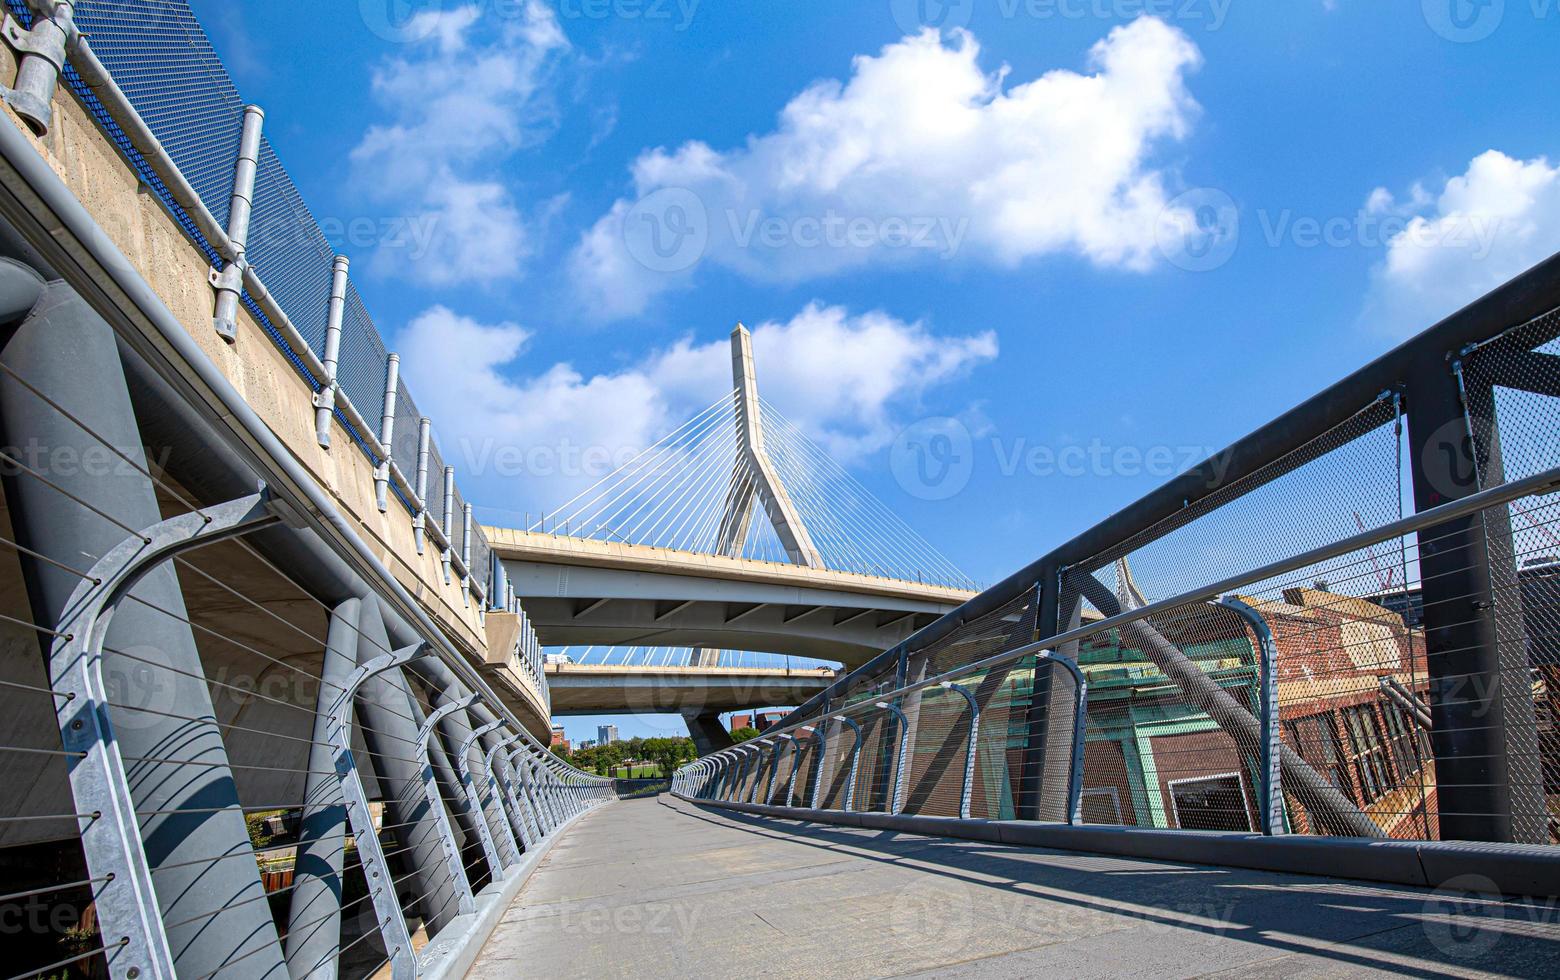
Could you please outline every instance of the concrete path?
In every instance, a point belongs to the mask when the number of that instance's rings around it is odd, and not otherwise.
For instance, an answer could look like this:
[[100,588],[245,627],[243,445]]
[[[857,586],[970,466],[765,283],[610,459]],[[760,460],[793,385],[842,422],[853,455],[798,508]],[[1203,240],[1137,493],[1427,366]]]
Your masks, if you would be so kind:
[[1129,977],[1560,976],[1560,907],[1555,903],[1506,903],[1446,897],[1408,888],[1011,847],[779,821],[722,813],[662,797],[612,805],[586,817],[559,842],[506,915],[471,973],[474,978],[719,977]]

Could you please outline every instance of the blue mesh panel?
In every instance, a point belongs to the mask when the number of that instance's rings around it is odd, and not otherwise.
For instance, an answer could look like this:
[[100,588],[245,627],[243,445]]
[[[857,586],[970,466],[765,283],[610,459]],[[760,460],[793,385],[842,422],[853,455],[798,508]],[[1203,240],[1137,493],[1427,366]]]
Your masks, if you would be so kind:
[[388,353],[370,318],[354,284],[349,283],[343,319],[340,359],[337,375],[338,382],[369,425],[377,430],[381,419],[388,366]]
[[[315,354],[323,355],[331,282],[335,255],[268,140],[263,140],[256,182],[252,221],[246,257]],[[353,399],[362,411],[367,408]]]
[[[241,136],[244,101],[186,0],[80,0],[75,18],[98,56],[219,224],[228,220],[234,168]],[[322,354],[334,252],[268,139],[262,142],[247,257],[290,320],[317,354]],[[378,429],[387,369],[387,350],[354,285],[348,287],[338,381],[371,428]],[[64,80],[151,193],[215,265],[221,258],[75,70],[67,64]],[[417,410],[403,387],[400,396],[407,414],[399,414],[395,453],[409,479],[416,472]],[[243,303],[305,379],[312,381],[300,358],[247,293]],[[430,478],[431,513],[442,514],[442,462]],[[5,6],[26,27],[34,17],[24,0],[4,0]],[[363,439],[338,410],[337,417],[357,445],[377,464]]]

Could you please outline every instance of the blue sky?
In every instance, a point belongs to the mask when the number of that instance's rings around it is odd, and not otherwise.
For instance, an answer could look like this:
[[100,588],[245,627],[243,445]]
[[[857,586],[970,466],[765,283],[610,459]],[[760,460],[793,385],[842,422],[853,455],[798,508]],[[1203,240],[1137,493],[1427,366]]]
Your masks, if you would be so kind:
[[[602,446],[613,453],[647,443],[729,390],[723,343],[738,319],[756,328],[763,392],[969,575],[993,582],[1498,283],[1560,249],[1560,148],[1551,93],[1560,20],[1558,0],[1288,0],[1015,0],[744,3],[643,0],[353,0],[337,3],[191,1],[247,98],[266,107],[268,133],[317,216],[359,225],[336,246],[354,258],[354,277],[483,517],[497,522],[555,505],[590,480],[566,466],[500,473],[482,444]],[[928,488],[902,464],[926,439],[953,432],[969,476]],[[655,252],[647,234],[673,235],[691,213],[701,227],[685,249]],[[620,721],[624,735],[682,729],[677,720]],[[571,737],[593,737],[596,719],[567,719]],[[918,32],[916,16],[931,12],[939,27]]]

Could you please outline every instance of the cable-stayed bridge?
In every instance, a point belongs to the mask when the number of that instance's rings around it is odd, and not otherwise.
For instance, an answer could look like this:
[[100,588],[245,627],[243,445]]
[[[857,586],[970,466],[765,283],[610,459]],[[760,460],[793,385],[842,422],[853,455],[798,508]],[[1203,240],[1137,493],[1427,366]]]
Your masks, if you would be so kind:
[[[8,977],[221,978],[693,975],[1517,975],[1554,974],[1560,863],[1560,255],[1547,260],[928,624],[968,589],[788,431],[741,369],[727,403],[547,523],[484,535],[349,277],[184,0],[6,0],[0,43],[0,762],[0,922]],[[816,694],[761,736],[676,770],[669,799],[618,802],[613,786],[547,751],[548,680],[604,670],[618,691],[769,677],[800,686],[814,671],[802,657],[860,664],[863,649],[907,635]],[[543,636],[578,661],[543,670]]]
[[[697,718],[736,708],[788,704],[792,695],[817,693],[819,673],[777,684],[775,672],[787,670],[782,657],[803,658],[817,665],[856,667],[971,598],[977,586],[759,393],[751,333],[739,324],[731,334],[733,389],[602,480],[524,529],[484,528],[512,589],[541,641],[557,655],[550,676],[555,711],[643,710],[647,702]],[[753,700],[742,702],[743,664]],[[707,695],[697,678],[702,670],[712,685]],[[589,687],[589,695],[566,694],[574,687]],[[591,665],[590,671],[569,669],[569,663]],[[595,648],[619,649],[614,657]]]

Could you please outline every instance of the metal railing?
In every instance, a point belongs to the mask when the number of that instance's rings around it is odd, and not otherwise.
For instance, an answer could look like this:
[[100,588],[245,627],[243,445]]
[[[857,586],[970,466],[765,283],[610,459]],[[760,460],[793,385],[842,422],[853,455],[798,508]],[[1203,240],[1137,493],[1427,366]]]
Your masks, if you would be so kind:
[[497,585],[486,539],[459,509],[448,508],[442,467],[427,482],[426,459],[438,456],[428,418],[420,416],[399,374],[399,356],[389,352],[350,279],[348,259],[335,253],[263,132],[264,112],[243,103],[231,78],[184,0],[6,0],[7,15],[17,28],[5,35],[22,64],[12,104],[38,134],[53,124],[49,99],[62,78],[150,191],[212,264],[209,287],[214,291],[214,330],[229,343],[237,341],[239,306],[247,311],[311,389],[318,442],[328,449],[334,421],[373,464],[378,507],[385,512],[393,495],[415,524],[419,551],[428,538],[480,608],[516,611],[516,603]]
[[[1560,468],[1560,257],[1555,257],[1036,562],[840,681],[764,735],[771,746],[840,717],[862,727],[863,748],[832,752],[797,742],[799,787],[848,783],[859,754],[862,770],[853,795],[823,793],[820,809],[1193,830],[1549,845],[1560,837]],[[779,768],[773,793],[728,785],[730,749],[683,769],[676,786],[689,797],[785,805],[791,777]],[[1085,684],[1039,668],[1036,654],[1072,664]],[[1084,714],[1074,715],[1072,697],[1086,686]]]
[[[0,124],[0,292],[5,341],[0,347],[0,585],[0,770],[8,790],[0,809],[0,910],[7,923],[5,977],[396,976],[437,973],[480,939],[567,822],[614,797],[611,782],[573,769],[550,752],[381,560],[378,553],[228,381],[20,130]],[[534,635],[521,630],[521,660],[542,677]]]

